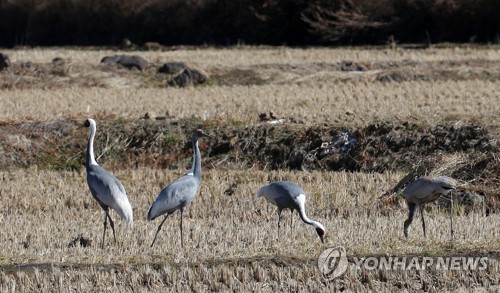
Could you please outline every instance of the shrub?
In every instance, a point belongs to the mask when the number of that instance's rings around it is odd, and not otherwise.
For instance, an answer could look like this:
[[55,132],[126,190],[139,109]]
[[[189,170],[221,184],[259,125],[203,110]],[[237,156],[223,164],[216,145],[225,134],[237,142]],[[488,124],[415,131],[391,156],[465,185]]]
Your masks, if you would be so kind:
[[384,43],[390,38],[400,42],[497,42],[500,35],[500,0],[332,0],[244,0],[240,1],[222,0],[122,0],[0,0],[0,46],[31,45],[119,45],[125,37],[140,45],[150,41],[168,45],[188,44],[193,45],[205,44],[230,45],[241,43],[249,44],[294,45],[337,44],[365,44]]

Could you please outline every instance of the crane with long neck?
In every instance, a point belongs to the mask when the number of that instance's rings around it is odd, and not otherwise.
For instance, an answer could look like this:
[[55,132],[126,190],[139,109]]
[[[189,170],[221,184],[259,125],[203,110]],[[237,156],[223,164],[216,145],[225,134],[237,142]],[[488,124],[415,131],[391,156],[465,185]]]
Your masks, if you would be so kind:
[[127,194],[123,185],[117,178],[100,166],[95,160],[93,144],[96,131],[96,122],[89,117],[84,124],[85,127],[90,127],[90,134],[87,146],[86,165],[87,181],[91,194],[105,212],[104,227],[102,242],[102,248],[104,246],[108,218],[112,229],[115,243],[116,245],[116,238],[114,226],[114,223],[109,213],[109,208],[114,209],[127,224],[127,226],[131,227],[133,223],[133,214],[132,207],[128,200]]
[[148,213],[148,220],[151,221],[160,216],[165,214],[164,218],[158,227],[153,240],[151,247],[153,246],[161,229],[161,228],[168,216],[178,210],[180,210],[180,224],[181,244],[182,248],[184,246],[183,235],[183,229],[182,224],[184,208],[193,201],[198,191],[202,179],[201,160],[201,156],[198,139],[202,136],[209,136],[200,130],[198,130],[193,133],[191,141],[193,152],[193,158],[191,170],[183,176],[173,182],[161,191],[155,201],[151,206]]

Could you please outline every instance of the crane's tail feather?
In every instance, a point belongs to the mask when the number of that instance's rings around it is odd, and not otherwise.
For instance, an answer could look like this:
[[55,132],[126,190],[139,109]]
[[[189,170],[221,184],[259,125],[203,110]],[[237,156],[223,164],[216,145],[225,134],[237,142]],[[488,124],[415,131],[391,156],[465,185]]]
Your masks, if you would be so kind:
[[133,226],[133,210],[131,204],[126,199],[118,202],[118,205],[114,208],[118,213],[122,219],[126,222],[128,228],[132,228]]

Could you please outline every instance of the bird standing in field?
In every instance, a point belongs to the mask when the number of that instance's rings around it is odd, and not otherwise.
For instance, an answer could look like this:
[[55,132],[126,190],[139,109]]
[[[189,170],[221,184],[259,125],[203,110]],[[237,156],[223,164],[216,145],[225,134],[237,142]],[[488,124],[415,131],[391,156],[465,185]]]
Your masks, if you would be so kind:
[[158,227],[151,246],[153,246],[160,231],[162,226],[169,215],[173,213],[177,210],[180,210],[180,221],[181,247],[184,247],[182,222],[184,209],[195,197],[198,191],[202,179],[201,162],[201,157],[198,139],[203,136],[208,136],[202,130],[196,130],[192,136],[193,160],[192,167],[188,173],[173,182],[162,190],[155,201],[150,208],[148,214],[148,220],[151,221],[160,216],[165,214],[165,217]]
[[321,241],[324,243],[325,228],[321,223],[311,220],[307,216],[305,210],[306,196],[304,190],[294,182],[288,181],[277,181],[261,187],[254,198],[256,199],[262,196],[266,198],[267,201],[277,206],[278,210],[278,237],[279,239],[279,234],[281,214],[282,210],[287,208],[290,209],[292,214],[294,210],[298,211],[299,215],[303,222],[314,227]]
[[104,246],[108,218],[112,229],[115,243],[116,245],[116,239],[114,225],[113,221],[109,214],[109,209],[110,207],[116,211],[126,222],[128,227],[131,227],[133,223],[133,213],[131,205],[128,200],[124,187],[118,179],[96,163],[94,155],[93,143],[96,131],[96,122],[90,118],[85,121],[84,127],[90,127],[90,136],[88,141],[86,161],[87,182],[91,193],[104,211],[105,213],[103,238],[102,241],[102,248]]
[[[404,223],[404,234],[407,239],[408,235],[408,228],[412,222],[416,206],[418,206],[420,210],[423,232],[425,238],[426,234],[424,215],[423,212],[424,204],[430,202],[434,201],[442,195],[446,194],[457,186],[457,181],[451,177],[445,176],[438,176],[436,177],[422,177],[411,182],[405,189],[403,193],[407,203],[409,212],[407,218]],[[451,233],[453,233],[452,210],[450,215],[451,223]]]

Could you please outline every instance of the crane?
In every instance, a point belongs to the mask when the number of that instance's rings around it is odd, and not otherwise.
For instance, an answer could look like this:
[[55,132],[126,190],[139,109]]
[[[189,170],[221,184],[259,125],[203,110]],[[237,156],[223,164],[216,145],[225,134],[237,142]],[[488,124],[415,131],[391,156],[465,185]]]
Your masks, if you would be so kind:
[[162,215],[166,214],[163,220],[158,227],[151,246],[152,248],[161,229],[161,228],[168,216],[178,210],[180,210],[180,221],[181,247],[184,247],[182,222],[184,209],[187,205],[193,201],[198,191],[202,179],[201,162],[201,156],[199,148],[199,138],[208,135],[201,130],[196,130],[192,136],[193,160],[192,167],[188,173],[173,182],[162,190],[157,197],[155,201],[151,206],[148,213],[147,219],[151,221]]
[[[446,194],[457,187],[457,181],[451,177],[445,176],[438,176],[436,177],[422,177],[415,180],[406,187],[403,193],[408,206],[408,217],[404,223],[404,234],[407,239],[408,235],[408,228],[412,222],[416,206],[418,206],[420,211],[423,231],[425,238],[426,234],[425,223],[423,211],[425,203],[434,201],[442,195]],[[452,210],[450,209],[451,234],[453,235],[453,231]]]
[[292,214],[294,210],[298,211],[299,215],[303,222],[314,227],[322,243],[324,243],[324,238],[325,230],[324,226],[320,223],[309,219],[306,214],[305,211],[306,196],[304,191],[300,186],[293,182],[289,181],[275,181],[259,189],[254,199],[255,200],[262,196],[266,198],[267,201],[277,206],[278,212],[278,238],[279,236],[280,222],[282,210],[287,208],[291,210]]
[[131,205],[128,200],[124,186],[118,179],[103,168],[96,162],[94,155],[93,143],[96,132],[96,122],[90,118],[85,121],[84,126],[86,127],[90,127],[90,134],[87,147],[86,164],[87,181],[91,194],[105,212],[104,227],[102,242],[102,248],[104,246],[108,218],[112,229],[115,243],[116,245],[116,239],[114,225],[113,221],[109,213],[109,208],[114,209],[127,224],[128,227],[132,227],[133,221],[133,213]]

